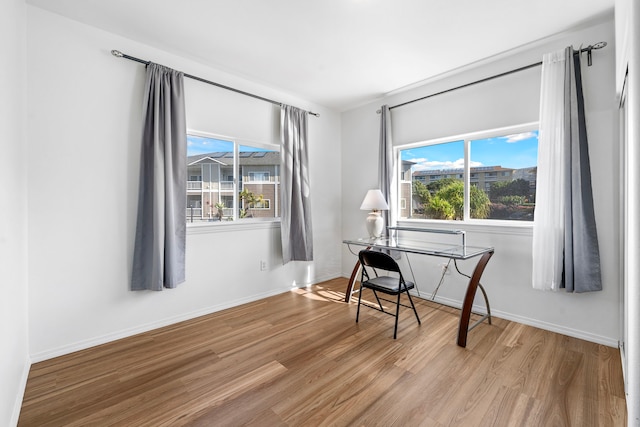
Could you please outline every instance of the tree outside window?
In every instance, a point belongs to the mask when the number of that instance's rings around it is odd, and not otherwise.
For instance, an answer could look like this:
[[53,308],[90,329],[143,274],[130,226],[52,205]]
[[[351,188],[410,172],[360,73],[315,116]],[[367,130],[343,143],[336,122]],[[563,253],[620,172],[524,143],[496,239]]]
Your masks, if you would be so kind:
[[485,132],[468,135],[463,139],[415,144],[399,151],[403,167],[401,186],[411,186],[411,209],[402,209],[400,218],[449,220],[485,219],[532,221],[535,207],[538,131],[529,125],[527,129],[517,128],[515,133]]

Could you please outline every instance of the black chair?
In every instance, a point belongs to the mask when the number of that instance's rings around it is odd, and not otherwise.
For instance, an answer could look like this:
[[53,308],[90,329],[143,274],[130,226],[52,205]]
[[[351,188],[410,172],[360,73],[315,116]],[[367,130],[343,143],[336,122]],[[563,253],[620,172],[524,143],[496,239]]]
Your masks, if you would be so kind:
[[[371,305],[365,304],[364,305],[395,317],[394,336],[396,340],[400,306],[412,308],[419,325],[421,322],[410,294],[409,290],[415,287],[414,283],[409,281],[405,281],[398,265],[392,257],[383,252],[368,250],[363,250],[359,252],[359,260],[362,267],[356,322],[358,322],[363,288],[367,288],[372,290],[380,308]],[[396,310],[395,314],[384,310],[380,299],[396,304]],[[397,301],[389,300],[378,296],[378,292],[390,295],[397,295]],[[406,293],[411,305],[405,305],[400,302],[401,293]],[[378,275],[378,270],[397,273],[398,277],[386,275]],[[368,268],[372,270],[374,278],[369,275]]]

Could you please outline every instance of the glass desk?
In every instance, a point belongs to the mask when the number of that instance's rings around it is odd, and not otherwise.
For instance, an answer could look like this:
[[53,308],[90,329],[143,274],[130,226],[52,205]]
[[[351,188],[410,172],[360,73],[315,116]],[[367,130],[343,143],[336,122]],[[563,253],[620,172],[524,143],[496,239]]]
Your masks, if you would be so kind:
[[[486,293],[479,281],[489,260],[494,253],[494,247],[479,247],[466,245],[464,231],[454,230],[424,229],[404,227],[388,227],[391,237],[371,238],[358,238],[342,240],[350,247],[372,248],[447,258],[451,260],[464,260],[479,257],[478,261],[468,283],[461,310],[457,343],[460,347],[466,347],[467,337],[469,331],[486,319],[491,323],[490,307]],[[469,324],[473,302],[479,286],[486,301],[487,313],[469,328]],[[418,237],[428,237],[424,233],[454,234],[462,236],[462,243],[431,242],[421,238],[417,238],[415,233],[421,233]],[[361,266],[357,260],[350,278],[345,296],[345,302],[349,302]]]

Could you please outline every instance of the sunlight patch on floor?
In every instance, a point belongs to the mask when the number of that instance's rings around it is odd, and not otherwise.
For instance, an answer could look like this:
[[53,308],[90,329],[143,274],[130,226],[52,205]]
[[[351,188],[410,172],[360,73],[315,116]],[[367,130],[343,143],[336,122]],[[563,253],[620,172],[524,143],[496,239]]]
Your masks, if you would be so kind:
[[302,296],[309,299],[328,302],[345,303],[344,300],[345,296],[344,293],[339,292],[318,286],[315,286],[311,288],[300,288],[292,289],[291,293],[292,292]]

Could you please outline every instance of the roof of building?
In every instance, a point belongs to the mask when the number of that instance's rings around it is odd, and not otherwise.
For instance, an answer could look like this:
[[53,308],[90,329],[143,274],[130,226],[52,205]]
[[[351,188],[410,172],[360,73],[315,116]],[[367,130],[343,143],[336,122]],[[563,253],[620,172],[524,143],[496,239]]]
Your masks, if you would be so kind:
[[[433,175],[448,174],[457,174],[464,173],[464,168],[457,168],[455,169],[447,169],[431,170],[427,170],[417,171],[412,174],[415,176]],[[489,166],[471,167],[471,173],[486,172],[512,171],[516,169],[508,168],[504,168],[498,165],[496,166]]]
[[[244,151],[239,153],[239,165],[275,165],[280,164],[280,153],[271,151]],[[229,152],[215,152],[211,153],[208,153],[190,156],[187,157],[187,165],[194,165],[198,163],[216,163],[224,165],[232,165],[233,161],[233,153]]]

